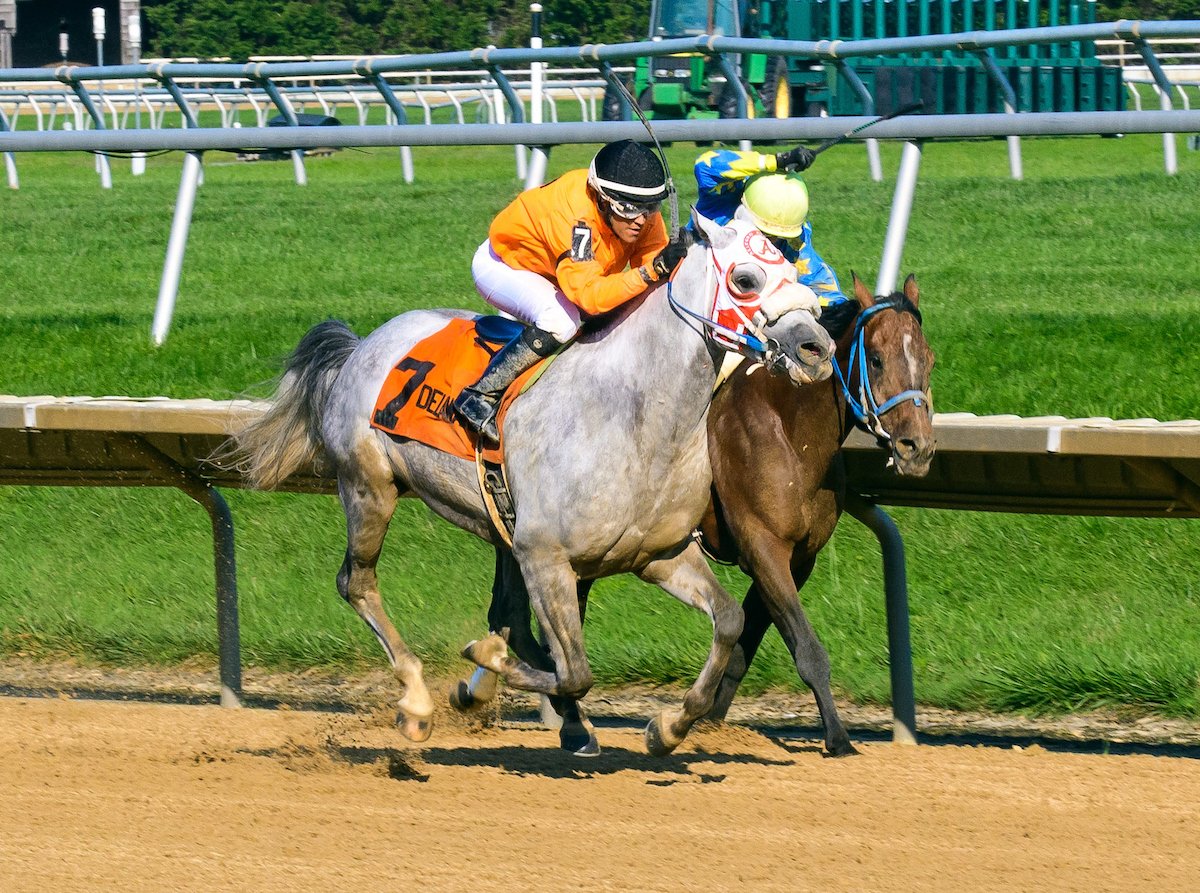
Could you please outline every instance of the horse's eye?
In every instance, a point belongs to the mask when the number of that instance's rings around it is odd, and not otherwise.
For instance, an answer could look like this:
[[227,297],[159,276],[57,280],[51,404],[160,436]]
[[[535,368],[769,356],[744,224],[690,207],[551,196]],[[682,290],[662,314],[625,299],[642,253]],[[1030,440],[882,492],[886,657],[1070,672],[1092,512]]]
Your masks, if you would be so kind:
[[877,354],[872,354],[869,358],[871,365],[874,369],[878,370],[883,368],[883,359]]
[[746,273],[734,275],[734,284],[740,291],[745,292],[753,290],[756,284],[754,274]]

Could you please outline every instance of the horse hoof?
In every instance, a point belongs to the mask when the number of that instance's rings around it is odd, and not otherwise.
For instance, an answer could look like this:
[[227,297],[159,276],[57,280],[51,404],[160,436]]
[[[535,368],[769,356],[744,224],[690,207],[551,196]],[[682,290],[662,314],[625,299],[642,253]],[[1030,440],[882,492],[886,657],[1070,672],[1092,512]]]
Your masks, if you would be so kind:
[[401,710],[397,712],[396,725],[403,736],[414,743],[420,743],[429,739],[432,731],[432,716],[424,717],[410,715]]
[[645,742],[648,753],[653,756],[660,757],[666,756],[673,752],[683,738],[672,740],[664,733],[664,726],[661,714],[649,722],[645,731]]
[[569,732],[565,730],[560,730],[560,748],[578,757],[594,757],[600,755],[601,750],[593,730],[588,729]]
[[464,648],[461,653],[464,658],[494,673],[501,673],[503,669],[502,661],[507,657],[507,643],[500,635],[492,634],[483,639],[470,642]]
[[480,668],[475,671],[470,680],[461,680],[449,691],[449,702],[454,709],[466,713],[478,710],[494,699],[496,694],[498,677],[490,671]]
[[475,698],[470,689],[469,684],[461,679],[449,692],[449,702],[453,709],[464,713],[471,712],[482,706],[480,701]]
[[832,744],[826,743],[826,755],[831,758],[839,758],[858,755],[860,753],[849,740]]

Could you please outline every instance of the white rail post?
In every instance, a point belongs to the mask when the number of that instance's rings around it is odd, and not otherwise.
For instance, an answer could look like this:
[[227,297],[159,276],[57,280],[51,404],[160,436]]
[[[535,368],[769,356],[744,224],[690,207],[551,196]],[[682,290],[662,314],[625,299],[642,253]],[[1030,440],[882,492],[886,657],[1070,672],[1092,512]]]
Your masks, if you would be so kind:
[[[130,14],[127,19],[127,34],[130,47],[131,60],[134,65],[140,63],[141,41],[142,37],[139,14],[135,12]],[[134,176],[139,176],[145,174],[146,156],[144,152],[133,152],[131,158],[131,171]],[[141,82],[140,78],[135,81],[135,127],[141,130]]]
[[922,150],[919,142],[909,141],[904,144],[885,241],[884,248],[874,294],[879,295],[888,295],[895,291],[899,282],[900,265],[915,191]]
[[161,346],[165,340],[170,326],[179,284],[183,259],[197,190],[200,180],[202,167],[200,152],[187,152],[184,157],[180,186],[173,218],[152,328],[152,339],[155,346]]
[[[532,146],[530,152],[529,160],[524,180],[526,190],[544,185],[548,159],[546,147],[542,146]],[[532,124],[543,124],[542,89],[543,63],[534,61],[530,65],[530,81],[531,95],[530,118]],[[542,48],[541,26],[543,6],[539,3],[530,3],[531,21],[530,49],[538,50]]]

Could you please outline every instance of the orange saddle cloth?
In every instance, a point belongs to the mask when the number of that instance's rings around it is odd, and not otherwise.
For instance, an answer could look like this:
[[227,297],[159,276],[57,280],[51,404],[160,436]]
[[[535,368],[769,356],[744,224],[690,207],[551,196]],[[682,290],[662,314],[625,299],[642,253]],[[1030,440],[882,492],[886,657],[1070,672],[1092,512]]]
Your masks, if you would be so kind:
[[[461,458],[475,460],[475,436],[460,423],[451,405],[464,388],[479,379],[494,354],[520,331],[517,323],[507,326],[498,325],[498,317],[481,317],[474,319],[453,319],[443,328],[418,343],[390,371],[381,388],[371,418],[371,425],[395,437],[414,440]],[[545,365],[543,361],[520,376],[509,389],[501,403],[501,414]],[[485,449],[485,456],[495,455],[495,461],[499,461],[499,450]]]

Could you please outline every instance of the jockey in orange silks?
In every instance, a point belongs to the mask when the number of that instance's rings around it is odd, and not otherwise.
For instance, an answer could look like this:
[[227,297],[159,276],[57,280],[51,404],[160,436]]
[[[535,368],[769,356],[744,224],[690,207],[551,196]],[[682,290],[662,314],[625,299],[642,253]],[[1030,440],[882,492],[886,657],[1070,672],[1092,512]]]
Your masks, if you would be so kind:
[[497,353],[480,379],[462,392],[453,407],[465,423],[493,443],[498,440],[495,415],[501,395],[520,373],[573,338],[584,317],[605,313],[641,294],[649,286],[669,276],[688,250],[685,238],[669,243],[658,205],[668,194],[665,170],[657,156],[645,146],[626,140],[606,145],[597,153],[588,169],[573,170],[542,187],[522,193],[496,217],[472,262],[473,281],[486,302],[531,326]]
[[833,271],[813,248],[811,224],[807,220],[809,206],[808,191],[800,173],[812,164],[814,153],[807,148],[799,147],[775,155],[727,150],[705,152],[697,159],[694,169],[699,195],[696,210],[717,223],[726,224],[742,206],[749,218],[797,268],[798,281],[813,291],[823,307],[847,301]]

